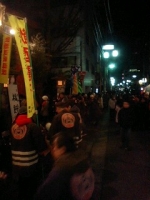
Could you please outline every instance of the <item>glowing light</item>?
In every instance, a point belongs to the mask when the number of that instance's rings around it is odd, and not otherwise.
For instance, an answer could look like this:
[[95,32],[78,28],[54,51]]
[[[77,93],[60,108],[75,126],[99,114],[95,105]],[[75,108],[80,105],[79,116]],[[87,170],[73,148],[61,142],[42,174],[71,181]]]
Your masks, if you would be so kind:
[[114,49],[114,45],[105,45],[101,48],[104,50],[113,50]]
[[110,57],[109,52],[104,52],[103,56],[105,57],[103,58],[109,58]]
[[14,29],[10,29],[10,34],[13,35],[15,34],[15,30]]
[[131,77],[135,78],[138,76],[134,75]]
[[117,57],[118,55],[118,51],[117,50],[113,50],[112,53],[112,54],[113,57]]
[[115,64],[111,63],[113,64],[109,64],[109,68],[112,69],[115,67]]

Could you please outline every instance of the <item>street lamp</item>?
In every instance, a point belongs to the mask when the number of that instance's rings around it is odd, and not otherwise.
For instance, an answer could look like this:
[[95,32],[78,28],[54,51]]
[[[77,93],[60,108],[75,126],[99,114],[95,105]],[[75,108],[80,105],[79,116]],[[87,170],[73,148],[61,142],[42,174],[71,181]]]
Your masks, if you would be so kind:
[[119,53],[118,52],[117,50],[113,50],[112,52],[112,56],[115,57],[117,57]]
[[108,67],[111,69],[115,68],[115,64],[113,63],[111,63],[111,65],[110,63]]
[[115,59],[119,54],[118,50],[116,50],[114,45],[112,44],[106,44],[108,45],[104,45],[102,46],[103,54],[102,52],[103,56],[103,57],[105,61],[104,64],[105,62],[104,67],[105,65],[104,70],[104,89],[106,89],[107,85],[109,89],[111,85],[110,86],[110,81],[108,84],[108,82],[110,75],[109,69],[114,69],[116,66],[116,64],[112,62],[116,61],[115,60]]

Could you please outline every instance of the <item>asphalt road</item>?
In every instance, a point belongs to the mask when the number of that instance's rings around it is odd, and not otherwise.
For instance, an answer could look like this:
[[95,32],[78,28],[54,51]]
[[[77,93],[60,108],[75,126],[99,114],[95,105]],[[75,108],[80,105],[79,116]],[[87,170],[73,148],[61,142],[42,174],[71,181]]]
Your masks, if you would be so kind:
[[[97,196],[96,200],[150,200],[150,133],[138,132],[131,132],[131,151],[127,151],[119,148],[121,139],[118,131],[118,128],[114,122],[109,122],[109,113],[107,109],[101,117],[99,124],[97,126],[86,124],[87,130],[87,135],[83,139],[82,146],[89,155],[90,162],[95,174],[95,184],[97,191]],[[8,199],[16,200],[12,194],[15,194],[16,188],[14,188],[10,181],[7,185],[8,190],[3,191],[7,194]]]
[[86,140],[87,148],[91,162],[92,166],[96,176],[96,180],[95,184],[98,189],[99,193],[98,199],[103,200],[150,200],[150,133],[143,132],[137,131],[136,132],[132,131],[130,139],[131,152],[120,148],[121,142],[120,144],[121,138],[119,131],[118,133],[118,128],[114,122],[109,122],[109,116],[108,111],[105,111],[99,123],[98,127],[88,127],[89,134]]

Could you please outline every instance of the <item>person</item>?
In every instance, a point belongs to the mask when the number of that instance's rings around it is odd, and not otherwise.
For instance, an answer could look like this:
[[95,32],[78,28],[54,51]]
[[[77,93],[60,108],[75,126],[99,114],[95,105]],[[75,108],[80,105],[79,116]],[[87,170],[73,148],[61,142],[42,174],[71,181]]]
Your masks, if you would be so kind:
[[82,151],[76,148],[75,144],[73,139],[64,132],[59,132],[53,136],[53,140],[52,144],[51,153],[54,159],[54,163],[53,167],[48,176],[39,187],[35,196],[35,200],[81,200],[79,199],[85,200],[89,200],[92,196],[94,192],[95,184],[95,177],[92,169],[88,161],[87,155]]
[[122,107],[123,102],[121,98],[119,98],[118,100],[117,98],[115,110],[116,112],[115,120],[116,126],[116,133],[119,134],[120,132],[120,126],[118,122],[118,114]]
[[118,122],[120,126],[121,130],[121,141],[122,143],[121,148],[128,150],[131,150],[130,143],[129,145],[130,139],[130,135],[133,121],[133,117],[132,110],[130,106],[130,102],[129,101],[125,99],[124,101],[123,99],[123,106],[121,110],[119,111],[118,116]]
[[67,102],[68,101],[68,97],[66,96],[64,92],[62,92],[58,95],[57,102]]
[[112,95],[109,99],[108,104],[110,116],[110,121],[114,121],[115,123],[116,110],[115,112],[116,103],[116,99],[115,95]]
[[0,171],[0,198],[2,199],[4,197],[4,193],[5,191],[3,190],[6,190],[6,185],[5,180],[6,180],[8,175],[3,171]]
[[88,104],[87,104],[89,112],[89,119],[91,124],[95,126],[96,125],[98,125],[100,118],[102,113],[100,108],[99,105],[99,104],[96,98],[95,94],[91,94],[90,97]]
[[39,126],[33,122],[32,118],[28,118],[27,115],[27,107],[25,106],[21,106],[18,114],[12,125],[10,130],[11,142],[12,166],[12,175],[14,183],[14,184],[18,185],[19,194],[18,195],[19,200],[28,200],[33,199],[33,196],[36,190],[37,184],[38,186],[39,168],[39,157],[41,156],[45,156],[48,154],[49,150],[47,147],[45,140],[42,134]]
[[65,131],[68,135],[76,140],[76,142],[77,142],[81,140],[80,123],[80,119],[77,113],[74,113],[70,111],[71,108],[70,101],[66,101],[68,102],[60,102],[56,103],[56,113],[57,113],[54,117],[51,123],[51,125],[49,131],[47,135],[47,138],[50,142],[53,135],[61,131]]
[[41,107],[41,113],[40,111],[41,117],[41,123],[44,127],[45,125],[49,120],[49,100],[48,96],[44,95],[43,97],[42,95],[42,99],[43,101]]

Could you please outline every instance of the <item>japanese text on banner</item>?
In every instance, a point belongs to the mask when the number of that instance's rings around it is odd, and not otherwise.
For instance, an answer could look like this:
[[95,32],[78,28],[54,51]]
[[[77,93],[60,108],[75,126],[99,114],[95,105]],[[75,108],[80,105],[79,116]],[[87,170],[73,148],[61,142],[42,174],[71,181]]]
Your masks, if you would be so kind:
[[0,83],[6,83],[7,85],[9,76],[10,62],[11,47],[12,45],[12,37],[4,33],[3,36],[2,52],[1,59],[0,75]]
[[34,96],[33,81],[32,76],[30,54],[28,43],[29,45],[28,38],[26,27],[26,23],[24,19],[20,19],[13,15],[9,15],[9,22],[11,26],[15,31],[15,37],[19,53],[23,71],[25,86],[26,90],[27,108],[28,113],[28,117],[33,117],[31,116],[35,113]]

